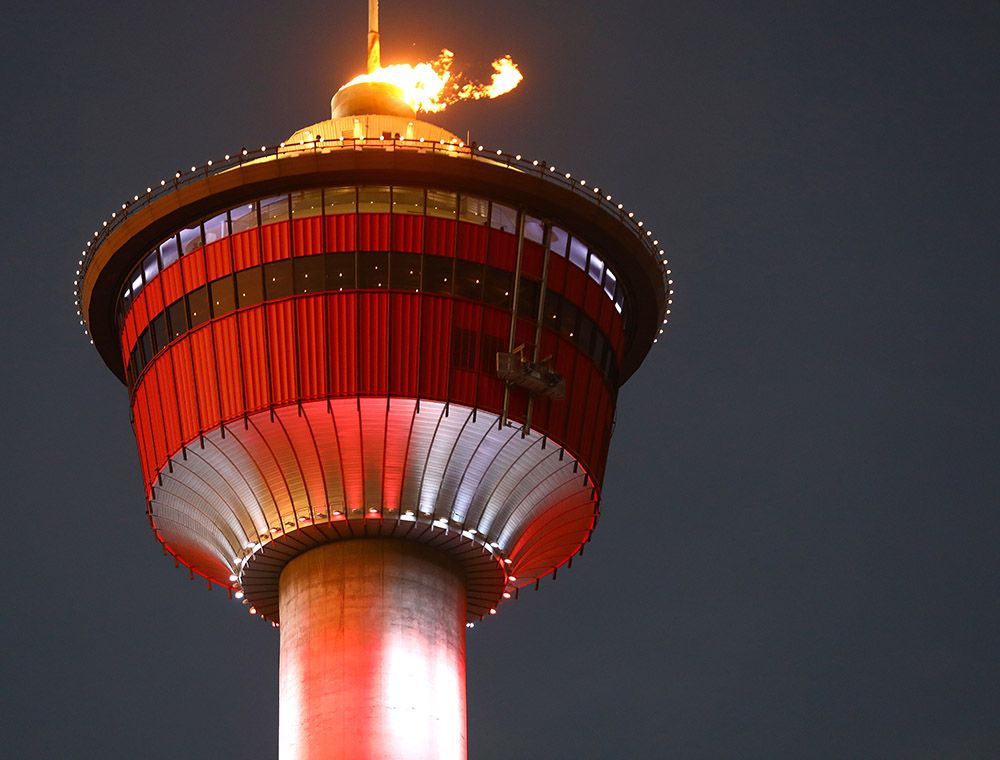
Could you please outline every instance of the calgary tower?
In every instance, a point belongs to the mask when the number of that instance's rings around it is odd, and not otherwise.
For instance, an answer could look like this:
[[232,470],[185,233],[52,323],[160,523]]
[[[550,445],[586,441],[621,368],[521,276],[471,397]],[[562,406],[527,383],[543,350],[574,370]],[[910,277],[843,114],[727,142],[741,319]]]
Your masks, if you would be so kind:
[[466,142],[417,116],[457,98],[491,97],[515,85],[521,76],[509,58],[498,60],[491,85],[459,87],[447,77],[447,53],[432,68],[442,91],[417,83],[420,67],[380,67],[376,8],[370,3],[368,72],[334,95],[331,118],[297,131],[279,145],[242,150],[168,176],[124,201],[87,241],[74,284],[81,324],[108,367],[127,387],[151,529],[166,551],[193,576],[221,586],[280,632],[280,759],[466,758],[465,630],[580,554],[595,528],[618,388],[635,372],[669,318],[672,281],[660,245],[644,223],[602,188],[548,163]]

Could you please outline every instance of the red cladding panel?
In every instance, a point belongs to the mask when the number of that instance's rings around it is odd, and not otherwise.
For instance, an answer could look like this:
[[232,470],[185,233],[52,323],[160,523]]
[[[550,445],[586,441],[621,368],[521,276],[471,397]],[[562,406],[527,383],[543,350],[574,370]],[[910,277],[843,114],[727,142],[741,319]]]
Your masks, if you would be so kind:
[[390,338],[390,346],[391,354],[389,366],[390,377],[389,392],[391,396],[407,396],[414,397],[418,395],[418,370],[420,359],[420,336],[421,322],[420,296],[414,295],[391,294],[389,311],[391,323]]
[[183,442],[179,416],[177,408],[177,399],[175,385],[173,379],[173,368],[171,358],[165,354],[162,360],[158,360],[151,369],[156,374],[160,395],[160,401],[162,412],[162,420],[165,431],[166,441],[166,450],[171,453],[176,452]]
[[288,258],[291,256],[290,241],[290,223],[285,221],[262,225],[260,229],[262,245],[262,259],[266,263]]
[[242,414],[243,410],[242,387],[236,319],[236,315],[230,315],[214,322],[212,326],[218,376],[219,397],[223,419],[230,420]]
[[261,262],[260,246],[258,240],[258,230],[254,228],[234,234],[229,237],[232,248],[234,266],[237,271],[243,269],[258,266]]
[[211,281],[231,273],[232,267],[230,252],[229,239],[226,238],[209,244],[205,248],[205,260],[207,280]]
[[544,249],[539,244],[526,240],[523,245],[522,250],[522,274],[527,276],[535,280],[540,281],[542,272],[543,254]]
[[129,309],[125,317],[125,321],[123,333],[123,345],[126,356],[131,353],[137,339],[138,335],[136,328],[136,314],[137,310],[134,307]]
[[292,219],[293,247],[296,256],[305,256],[323,252],[323,220],[320,216]]
[[197,395],[194,382],[193,363],[190,347],[190,338],[185,338],[170,349],[169,354],[173,363],[175,383],[182,437],[184,441],[191,441],[198,435],[200,427],[197,404]]
[[422,298],[421,311],[421,351],[420,374],[420,397],[447,400],[451,334],[451,315],[452,305],[450,299],[432,296]]
[[266,351],[264,333],[264,314],[262,308],[256,308],[238,312],[238,324],[242,354],[242,369],[247,411],[257,410],[268,406],[268,378],[266,364]]
[[387,293],[371,292],[358,295],[359,333],[360,337],[359,352],[359,395],[386,395],[388,374],[388,311],[389,297]]
[[161,280],[165,302],[169,305],[181,297],[185,293],[184,288],[181,271],[181,262],[176,262],[170,266],[160,274],[159,279]]
[[264,305],[267,316],[267,354],[269,362],[271,387],[270,404],[288,403],[295,400],[297,395],[295,346],[294,341],[294,308],[290,299]]
[[475,225],[465,222],[458,222],[458,240],[457,257],[481,263],[486,262],[487,258],[489,235],[489,227]]
[[325,217],[326,233],[326,252],[343,252],[355,250],[356,230],[356,214],[342,214],[338,215]]
[[329,394],[333,396],[347,396],[357,393],[358,361],[357,307],[358,296],[351,293],[327,295],[327,309],[329,344],[328,349],[329,375]]
[[394,214],[392,218],[392,246],[391,250],[403,252],[422,252],[424,243],[423,239],[424,233],[424,218],[420,216],[403,214]]
[[326,394],[326,353],[325,296],[295,299],[300,394],[300,398],[306,399],[322,397]]
[[215,357],[211,330],[207,326],[192,332],[190,341],[198,403],[199,414],[207,429],[217,423],[220,418],[219,399]]
[[516,257],[516,237],[512,234],[493,229],[490,230],[489,253],[487,262],[492,266],[511,271],[515,271]]
[[155,318],[164,308],[162,284],[158,276],[153,282],[146,286],[146,287],[141,295],[146,296],[146,308],[149,319]]
[[389,213],[367,213],[357,215],[358,231],[358,250],[365,251],[389,251],[390,239]]
[[433,255],[446,256],[455,256],[455,239],[456,227],[453,221],[429,216],[426,221],[425,253]]
[[180,262],[184,288],[186,292],[190,292],[206,284],[206,274],[203,253],[203,249],[200,248],[195,251],[183,257]]

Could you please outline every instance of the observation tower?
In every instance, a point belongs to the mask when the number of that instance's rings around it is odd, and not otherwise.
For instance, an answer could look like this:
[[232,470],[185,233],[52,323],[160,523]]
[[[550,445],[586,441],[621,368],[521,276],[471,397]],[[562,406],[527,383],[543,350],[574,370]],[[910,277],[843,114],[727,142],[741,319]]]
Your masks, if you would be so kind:
[[[346,86],[333,98],[331,118],[297,131],[279,145],[243,150],[173,174],[122,203],[87,242],[74,285],[81,324],[105,363],[127,389],[150,525],[165,550],[194,577],[229,590],[250,612],[280,628],[280,760],[347,758],[465,758],[465,629],[580,555],[595,529],[618,389],[636,371],[669,317],[671,282],[660,245],[648,228],[605,190],[545,162],[473,144],[417,116],[403,92],[388,84],[368,81]],[[369,38],[369,71],[378,70],[377,14]]]

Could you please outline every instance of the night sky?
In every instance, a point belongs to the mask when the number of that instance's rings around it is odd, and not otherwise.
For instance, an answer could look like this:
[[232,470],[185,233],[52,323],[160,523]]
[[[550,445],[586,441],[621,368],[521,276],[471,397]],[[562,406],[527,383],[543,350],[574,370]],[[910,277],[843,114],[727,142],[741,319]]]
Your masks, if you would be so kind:
[[[1000,756],[1000,578],[997,261],[1000,250],[1000,5],[996,2],[507,2],[499,4],[384,0],[383,62],[414,61],[450,46],[467,74],[488,73],[489,60],[510,51],[527,77],[518,91],[495,102],[460,105],[429,119],[485,145],[544,159],[606,188],[642,216],[668,248],[677,289],[669,331],[621,393],[598,530],[582,559],[469,633],[469,756],[475,760],[535,758],[987,758]],[[364,2],[21,3],[3,11],[2,52],[3,407],[0,755],[7,758],[268,758],[276,755],[278,633],[165,559],[148,526],[125,390],[103,365],[76,324],[72,275],[84,241],[123,199],[181,168],[251,145],[272,144],[328,115],[330,95],[364,65]]]

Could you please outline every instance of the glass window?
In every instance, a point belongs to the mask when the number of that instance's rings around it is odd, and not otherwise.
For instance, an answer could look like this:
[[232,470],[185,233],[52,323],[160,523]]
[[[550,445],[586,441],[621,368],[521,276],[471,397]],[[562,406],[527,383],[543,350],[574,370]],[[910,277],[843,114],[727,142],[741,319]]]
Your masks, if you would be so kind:
[[557,326],[560,333],[565,337],[574,338],[578,329],[578,323],[580,312],[573,303],[550,291],[546,297],[553,297],[558,305],[558,311],[559,317],[557,321]]
[[392,213],[405,214],[423,215],[424,211],[424,192],[422,188],[397,187],[393,187],[392,192]]
[[138,295],[143,286],[141,267],[133,271],[131,278],[131,284],[130,288],[133,295],[134,296]]
[[594,331],[592,322],[581,314],[578,319],[577,329],[577,333],[574,337],[574,342],[579,349],[589,356]]
[[623,310],[624,296],[624,289],[619,287],[616,291],[614,302],[615,307],[618,313],[621,314]]
[[427,190],[427,216],[455,219],[457,215],[457,197],[456,193],[439,190]]
[[206,244],[212,243],[222,239],[228,235],[228,221],[227,212],[222,212],[204,222],[204,226],[205,240]]
[[354,213],[356,209],[356,202],[357,200],[355,187],[340,187],[338,188],[327,188],[323,191],[324,195],[324,204],[325,214],[329,215],[349,213]]
[[203,286],[187,295],[188,315],[188,322],[192,329],[194,329],[208,320],[210,315],[209,304],[209,296],[207,286]]
[[422,291],[430,293],[451,294],[453,283],[453,259],[439,256],[425,256],[423,263],[423,272]]
[[389,186],[363,186],[358,189],[358,208],[361,213],[387,213],[390,209],[390,190]]
[[367,252],[358,255],[358,288],[365,289],[388,288],[388,254],[384,252]]
[[565,231],[558,227],[552,226],[550,232],[549,248],[554,253],[562,257],[566,256],[567,245],[569,236]]
[[290,259],[264,264],[264,283],[266,299],[272,300],[291,296],[293,288],[292,263]]
[[242,308],[260,303],[263,299],[263,290],[262,271],[260,267],[255,267],[237,272],[236,276],[238,308]]
[[516,232],[517,216],[515,209],[494,202],[491,209],[490,226],[494,228],[505,232],[512,233]]
[[294,282],[294,293],[299,294],[315,293],[324,290],[324,256],[320,255],[293,258]]
[[165,269],[177,261],[179,257],[179,248],[176,236],[172,236],[163,242],[159,247],[162,269]]
[[484,276],[484,285],[483,298],[484,302],[492,306],[509,309],[512,303],[513,277],[512,273],[491,267],[487,267]]
[[186,306],[182,297],[170,305],[167,309],[171,339],[177,338],[186,332],[188,328],[186,316]]
[[212,314],[214,318],[230,313],[236,308],[234,288],[234,280],[232,276],[228,276],[213,281],[209,284]]
[[183,229],[179,233],[181,248],[181,255],[186,255],[203,246],[203,237],[201,225],[199,224],[192,227]]
[[326,291],[333,291],[352,290],[356,288],[355,253],[336,253],[328,254],[324,257],[326,261],[325,271]]
[[543,224],[540,220],[530,216],[525,216],[524,235],[526,239],[539,244],[543,243],[544,228]]
[[569,261],[580,269],[586,271],[587,251],[587,247],[583,242],[576,238],[572,238],[569,247]]
[[414,292],[418,291],[420,287],[421,263],[421,255],[411,253],[391,253],[389,259],[389,286],[393,289]]
[[609,298],[614,299],[616,283],[617,283],[617,278],[609,268],[606,268],[604,278],[604,289]]
[[456,296],[476,300],[482,300],[484,269],[483,264],[460,259],[456,259],[455,266],[455,279],[454,292]]
[[323,211],[323,204],[322,189],[313,189],[291,192],[291,214],[292,218],[304,218],[308,217],[321,216]]
[[275,222],[286,221],[289,217],[289,195],[281,195],[260,200],[260,216],[262,225]]
[[131,371],[132,383],[134,383],[142,369],[142,359],[138,342],[133,348],[130,356],[129,367]]
[[460,201],[460,217],[461,221],[482,225],[487,224],[489,216],[489,203],[486,199],[473,196],[462,195]]
[[142,332],[138,341],[142,351],[143,357],[143,366],[148,365],[152,360],[155,354],[155,350],[152,344],[151,332],[148,328]]
[[157,275],[159,271],[157,252],[154,250],[153,252],[149,253],[143,262],[143,270],[146,283],[150,283]]
[[255,202],[238,206],[230,210],[230,218],[232,235],[256,227],[258,223],[258,216]]
[[521,277],[518,292],[518,317],[534,321],[537,317],[540,288],[538,282]]
[[168,330],[166,312],[162,312],[151,322],[151,329],[153,336],[154,347],[158,351],[164,349],[170,341]]
[[604,270],[604,265],[603,261],[595,252],[591,251],[590,253],[589,266],[589,270],[588,270],[590,277],[598,283],[601,284]]

